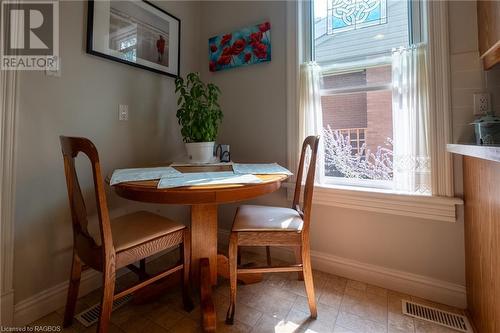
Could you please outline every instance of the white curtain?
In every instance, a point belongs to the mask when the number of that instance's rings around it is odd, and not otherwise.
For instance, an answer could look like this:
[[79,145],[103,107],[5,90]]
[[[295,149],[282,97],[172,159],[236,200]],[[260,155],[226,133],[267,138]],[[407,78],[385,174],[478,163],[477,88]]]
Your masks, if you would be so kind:
[[[322,75],[320,66],[315,62],[309,62],[301,64],[300,69],[299,98],[299,113],[300,145],[306,137],[310,135],[323,135],[323,127],[321,101],[321,85]],[[324,173],[323,139],[320,139],[317,162],[316,173],[316,182],[321,183]]]
[[429,121],[429,104],[426,47],[423,43],[406,48],[394,50],[392,56],[392,74],[393,94],[392,98],[393,114],[393,134],[394,190],[399,191],[426,194],[431,194],[431,179]]

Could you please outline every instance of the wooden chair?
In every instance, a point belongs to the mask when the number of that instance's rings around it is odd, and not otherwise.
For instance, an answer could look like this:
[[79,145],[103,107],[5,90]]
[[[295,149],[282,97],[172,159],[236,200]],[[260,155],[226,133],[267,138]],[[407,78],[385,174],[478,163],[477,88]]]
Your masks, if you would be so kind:
[[[309,136],[304,141],[301,153],[292,208],[271,207],[267,206],[245,205],[239,207],[235,216],[230,237],[229,250],[230,296],[230,303],[226,319],[226,324],[233,324],[235,311],[236,299],[237,278],[238,274],[276,272],[299,272],[299,278],[304,280],[311,315],[312,319],[317,317],[317,313],[310,257],[309,233],[312,201],[319,136]],[[238,246],[266,246],[268,267],[242,268],[238,267]],[[297,265],[271,267],[269,246],[280,246],[295,247]],[[303,197],[303,211],[300,207],[300,198],[307,147],[311,147],[311,153]]]
[[[166,218],[144,211],[132,213],[112,220],[109,217],[103,180],[101,174],[98,152],[92,142],[86,138],[65,137],[61,136],[60,140],[62,148],[69,201],[71,211],[74,243],[73,250],[73,259],[64,318],[64,327],[71,325],[75,310],[82,268],[82,263],[94,269],[103,273],[103,291],[100,316],[98,326],[98,332],[106,332],[108,327],[112,309],[113,301],[144,287],[168,275],[183,270],[183,276],[182,283],[184,307],[188,310],[193,309],[189,293],[190,240],[188,229],[183,225]],[[87,228],[88,223],[84,199],[82,195],[75,168],[75,158],[81,151],[90,159],[93,175],[100,233],[100,240],[92,237]],[[145,270],[145,258],[176,245],[181,245],[181,261],[177,266],[150,277]],[[134,286],[118,293],[114,294],[116,271],[121,268],[126,266],[140,276],[140,282]],[[132,264],[140,260],[140,269]]]

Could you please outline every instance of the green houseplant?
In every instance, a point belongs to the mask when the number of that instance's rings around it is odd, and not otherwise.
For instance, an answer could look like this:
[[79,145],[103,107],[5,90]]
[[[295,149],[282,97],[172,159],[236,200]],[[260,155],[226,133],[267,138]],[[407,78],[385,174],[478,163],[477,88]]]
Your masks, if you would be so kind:
[[181,134],[186,145],[188,155],[191,161],[205,163],[212,161],[213,153],[214,142],[217,136],[218,128],[222,120],[223,116],[218,100],[220,93],[220,89],[213,83],[204,84],[201,80],[198,72],[188,74],[185,79],[178,77],[175,81],[175,92],[179,94],[177,117],[181,130]]

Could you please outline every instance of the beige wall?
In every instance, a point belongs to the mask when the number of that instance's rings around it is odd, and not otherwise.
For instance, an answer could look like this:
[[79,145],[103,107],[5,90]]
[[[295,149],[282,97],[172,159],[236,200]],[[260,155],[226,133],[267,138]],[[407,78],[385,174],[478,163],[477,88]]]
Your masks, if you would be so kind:
[[[85,53],[86,23],[86,2],[76,1],[60,1],[60,42],[62,62],[62,76],[58,78],[45,76],[43,72],[22,72],[20,80],[20,104],[17,137],[17,169],[15,225],[15,302],[19,301],[68,279],[72,241],[62,159],[58,138],[61,134],[83,136],[91,138],[99,149],[104,174],[109,173],[115,168],[168,159],[183,152],[183,147],[175,116],[176,102],[174,95],[174,80],[168,77],[89,55]],[[163,2],[158,5],[182,20],[182,50],[181,69],[183,73],[198,70],[199,62],[199,6],[197,2]],[[118,122],[118,104],[129,104],[129,114],[128,122]],[[83,191],[90,195],[91,181],[89,172],[83,172]],[[185,209],[167,209],[179,218],[187,217]],[[112,196],[109,201],[112,208],[120,207],[125,203]],[[88,167],[87,163],[80,166]]]
[[[261,2],[257,1],[224,1],[220,2],[204,1],[202,5],[201,30],[201,50],[199,59],[201,66],[201,73],[205,80],[212,81],[218,85],[222,91],[221,101],[224,113],[224,118],[219,137],[221,142],[231,144],[231,155],[234,160],[271,161],[286,164],[286,96],[285,73],[285,8],[283,3],[270,1]],[[272,61],[264,63],[222,71],[214,73],[208,71],[208,38],[219,34],[231,32],[245,26],[263,22],[266,20],[271,21]]]
[[[276,161],[282,163],[286,162],[286,94],[285,90],[286,38],[284,25],[286,2],[202,2],[201,37],[202,49],[201,56],[203,77],[219,85],[224,93],[221,101],[225,116],[221,140],[231,144],[232,153],[236,160],[259,161]],[[312,249],[345,258],[464,285],[464,251],[462,218],[456,223],[449,223],[317,205],[313,209],[312,238],[311,243]],[[269,19],[272,26],[273,60],[269,63],[213,73],[208,73],[207,54],[203,51],[204,43],[210,36],[231,31],[235,28],[262,21]],[[283,192],[258,201],[265,203],[287,205]],[[229,229],[232,207],[221,210],[221,227]],[[452,31],[453,39],[456,32]]]

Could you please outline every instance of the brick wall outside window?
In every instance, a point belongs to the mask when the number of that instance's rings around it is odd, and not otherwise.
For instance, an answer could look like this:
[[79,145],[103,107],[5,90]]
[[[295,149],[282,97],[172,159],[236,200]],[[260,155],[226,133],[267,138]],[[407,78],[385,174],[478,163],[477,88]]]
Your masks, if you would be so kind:
[[[386,146],[387,138],[392,139],[393,132],[392,125],[392,92],[389,90],[376,90],[378,91],[361,92],[346,94],[328,95],[322,97],[323,119],[323,123],[326,128],[328,125],[335,130],[344,129],[365,128],[366,142],[367,148],[374,153],[379,146],[390,148]],[[335,75],[324,76],[323,89],[371,85],[380,84],[385,84],[391,81],[391,66],[382,66],[384,67],[367,68],[366,70],[350,73]]]

